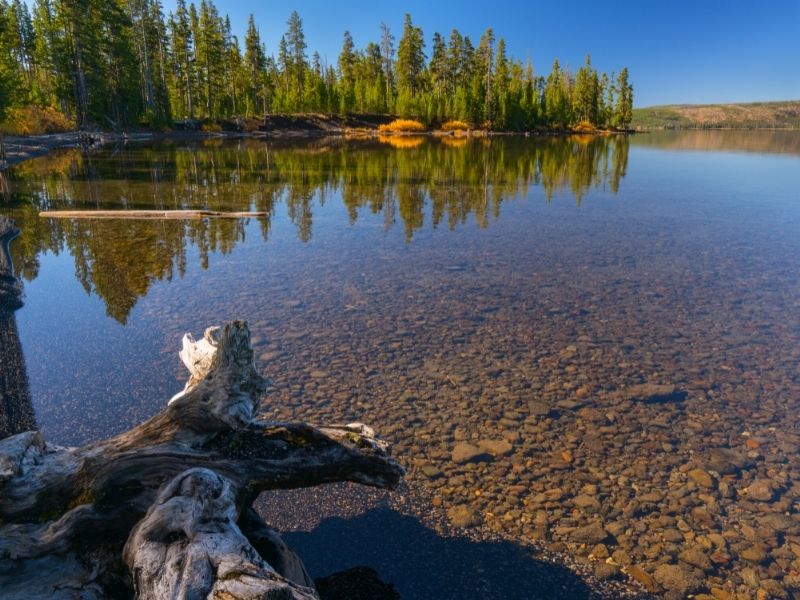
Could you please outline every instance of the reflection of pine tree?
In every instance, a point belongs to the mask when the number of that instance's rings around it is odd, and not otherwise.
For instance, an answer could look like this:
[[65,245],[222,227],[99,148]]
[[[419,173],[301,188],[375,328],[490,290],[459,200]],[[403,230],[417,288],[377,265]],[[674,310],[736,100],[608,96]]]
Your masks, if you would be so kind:
[[[568,191],[579,204],[590,189],[604,186],[616,193],[626,172],[629,141],[624,137],[586,137],[429,140],[402,149],[373,142],[332,145],[311,143],[276,147],[252,139],[234,144],[214,143],[190,147],[168,146],[129,148],[93,156],[74,150],[16,167],[11,183],[16,194],[32,201],[13,212],[24,232],[13,248],[23,278],[36,278],[38,253],[46,249],[57,252],[66,244],[74,256],[76,275],[88,293],[96,293],[106,304],[109,315],[124,323],[136,302],[155,281],[184,275],[187,265],[187,247],[196,246],[203,269],[211,263],[214,253],[228,254],[244,237],[244,222],[226,219],[179,221],[67,221],[39,219],[38,208],[79,208],[87,203],[104,208],[206,209],[224,211],[263,211],[270,215],[282,201],[301,241],[311,240],[315,199],[321,204],[333,194],[340,197],[352,223],[363,211],[382,216],[385,228],[391,227],[399,214],[407,241],[424,223],[426,210],[430,210],[432,227],[445,223],[451,230],[471,218],[482,228],[499,216],[504,200],[526,195],[530,185],[541,185],[548,201],[561,191]],[[264,240],[269,235],[271,218],[258,218]]]

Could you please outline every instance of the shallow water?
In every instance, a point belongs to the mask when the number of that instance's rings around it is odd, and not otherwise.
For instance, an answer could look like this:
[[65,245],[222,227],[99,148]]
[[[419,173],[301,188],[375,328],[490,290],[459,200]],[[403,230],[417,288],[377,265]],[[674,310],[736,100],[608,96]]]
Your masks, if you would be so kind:
[[[574,530],[596,520],[606,528],[605,546],[619,563],[636,564],[659,579],[657,566],[672,562],[710,586],[751,591],[776,583],[789,590],[800,566],[790,544],[800,542],[797,517],[800,379],[800,132],[686,132],[601,138],[390,139],[377,142],[306,142],[292,145],[250,140],[64,151],[19,165],[10,173],[11,213],[24,232],[11,249],[25,284],[25,305],[16,315],[38,424],[49,441],[74,445],[124,430],[159,410],[185,379],[177,355],[180,335],[235,318],[249,319],[260,365],[274,382],[263,409],[272,416],[313,422],[363,420],[387,438],[410,476],[442,509],[463,504],[479,514],[484,528],[518,540],[542,540],[578,556],[604,552]],[[38,209],[93,208],[198,208],[269,211],[270,217],[244,220],[132,221],[49,220],[37,217]],[[453,448],[465,442],[496,453],[465,464],[454,461]],[[769,500],[748,491],[757,478],[774,482]],[[735,450],[735,470],[713,462],[719,448]],[[649,395],[639,384],[674,385],[667,397]],[[698,467],[712,475],[707,488],[688,473]],[[744,559],[753,546],[766,552],[763,560]],[[693,561],[679,554],[692,547],[706,558]]]

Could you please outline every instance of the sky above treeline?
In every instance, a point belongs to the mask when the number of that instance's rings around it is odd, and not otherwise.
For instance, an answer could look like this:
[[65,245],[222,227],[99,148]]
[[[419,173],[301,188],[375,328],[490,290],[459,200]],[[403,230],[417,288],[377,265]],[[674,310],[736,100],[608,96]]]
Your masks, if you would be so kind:
[[[497,38],[505,38],[510,55],[523,60],[530,58],[538,75],[548,73],[554,58],[576,71],[588,52],[596,69],[610,73],[626,66],[630,69],[637,107],[674,103],[705,103],[800,99],[800,0],[672,0],[668,2],[617,0],[611,2],[503,0],[462,0],[455,2],[420,0],[355,2],[346,0],[272,0],[266,1],[214,0],[221,14],[229,14],[234,32],[243,41],[248,15],[253,13],[268,54],[276,54],[278,41],[293,10],[297,10],[303,21],[309,56],[316,49],[327,64],[335,65],[341,47],[343,32],[349,29],[359,50],[371,41],[379,41],[381,20],[387,24],[399,41],[405,12],[411,13],[414,24],[423,29],[428,57],[432,37],[437,30],[447,39],[452,27],[471,37],[475,46],[486,27],[492,27]],[[165,13],[174,10],[175,0],[163,0]]]

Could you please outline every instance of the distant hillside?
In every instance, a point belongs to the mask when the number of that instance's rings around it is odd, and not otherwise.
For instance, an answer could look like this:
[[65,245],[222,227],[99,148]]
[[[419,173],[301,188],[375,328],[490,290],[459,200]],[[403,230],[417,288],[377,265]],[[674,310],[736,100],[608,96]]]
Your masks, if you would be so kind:
[[635,129],[681,129],[704,128],[767,128],[800,129],[800,100],[798,101],[763,102],[735,104],[679,105],[668,105],[634,109],[631,127]]

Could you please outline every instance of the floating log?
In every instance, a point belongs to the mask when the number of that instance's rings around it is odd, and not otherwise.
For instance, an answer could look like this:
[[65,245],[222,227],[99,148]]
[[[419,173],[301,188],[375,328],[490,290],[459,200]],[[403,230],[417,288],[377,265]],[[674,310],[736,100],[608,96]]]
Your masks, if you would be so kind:
[[126,210],[64,210],[40,211],[39,216],[43,218],[76,219],[176,219],[180,220],[214,218],[231,218],[268,217],[271,213],[264,211],[246,212],[234,212],[202,210]]
[[41,598],[64,599],[137,598],[141,600],[205,598],[247,599],[272,598],[307,600],[318,596],[301,562],[251,508],[260,491],[312,486],[328,482],[349,481],[382,488],[395,488],[405,471],[388,456],[388,446],[363,424],[317,427],[302,423],[261,421],[256,416],[267,381],[256,371],[247,323],[237,320],[220,329],[208,329],[202,344],[186,339],[182,356],[191,369],[191,380],[184,391],[155,416],[125,433],[78,448],[63,448],[46,443],[39,432],[31,431],[0,440],[0,587],[6,600]]

